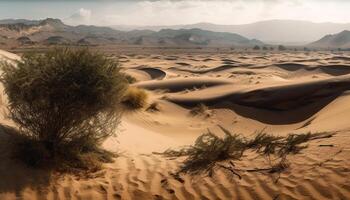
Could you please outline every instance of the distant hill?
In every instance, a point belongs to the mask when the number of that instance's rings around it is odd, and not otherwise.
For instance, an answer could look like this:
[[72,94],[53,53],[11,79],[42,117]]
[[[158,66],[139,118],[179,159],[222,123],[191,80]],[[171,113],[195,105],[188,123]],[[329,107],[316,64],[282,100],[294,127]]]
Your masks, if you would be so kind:
[[151,33],[147,35],[143,35],[138,37],[134,42],[136,44],[150,44],[183,45],[191,45],[214,46],[244,46],[263,45],[263,43],[257,40],[250,40],[240,35],[231,33],[215,32],[198,29],[181,29],[177,30],[169,29],[163,29],[158,32]]
[[20,23],[28,25],[32,25],[39,24],[40,22],[40,20],[34,20],[18,19],[2,19],[4,20],[0,20],[0,24],[18,24]]
[[122,31],[116,30],[109,27],[89,26],[85,25],[71,26],[64,24],[61,20],[49,18],[48,19],[36,21],[24,20],[0,20],[0,32],[1,44],[8,43],[24,45],[35,44],[46,44],[44,45],[65,44],[94,45],[107,44],[121,44],[167,46],[207,46],[218,47],[225,46],[230,47],[234,46],[249,47],[256,45],[263,45],[263,43],[257,40],[251,40],[237,34],[232,33],[216,32],[198,29],[182,29],[178,30],[168,29],[163,29],[158,31],[144,30]]
[[127,31],[139,29],[146,29],[156,31],[163,29],[190,29],[197,28],[217,32],[226,32],[239,34],[248,38],[255,38],[266,43],[301,45],[307,44],[316,40],[327,34],[332,34],[337,33],[343,30],[350,30],[350,23],[345,24],[337,23],[315,23],[306,21],[288,20],[271,20],[267,21],[263,21],[249,24],[237,25],[220,25],[208,23],[202,23],[186,25],[164,26],[111,26],[116,29]]
[[319,40],[308,45],[308,46],[312,47],[323,48],[350,48],[350,31],[346,30],[336,34],[330,34],[325,36]]

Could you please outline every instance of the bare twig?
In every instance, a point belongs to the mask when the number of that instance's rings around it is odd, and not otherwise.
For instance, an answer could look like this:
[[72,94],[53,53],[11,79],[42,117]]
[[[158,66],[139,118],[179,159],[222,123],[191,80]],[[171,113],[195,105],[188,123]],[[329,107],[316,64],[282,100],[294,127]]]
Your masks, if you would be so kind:
[[242,179],[241,175],[236,172],[230,167],[229,167],[219,164],[216,165],[218,166],[225,169],[229,171],[235,175],[238,176],[239,179]]

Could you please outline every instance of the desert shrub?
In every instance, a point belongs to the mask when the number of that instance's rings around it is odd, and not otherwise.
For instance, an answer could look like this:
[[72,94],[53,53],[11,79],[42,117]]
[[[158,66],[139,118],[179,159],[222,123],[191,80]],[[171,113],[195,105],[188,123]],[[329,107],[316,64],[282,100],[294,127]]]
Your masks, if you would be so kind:
[[279,45],[278,48],[279,51],[284,51],[288,49],[284,46],[282,45]]
[[30,139],[32,138],[24,137],[19,137],[15,138],[15,148],[11,151],[13,151],[12,154],[14,157],[19,159],[30,166],[34,166],[35,167],[40,166],[44,166],[45,165],[45,161],[50,159],[50,153],[47,149],[44,143],[40,142],[41,141]]
[[[274,136],[263,131],[258,132],[253,138],[247,138],[238,134],[234,134],[220,126],[219,126],[226,136],[223,137],[219,137],[208,130],[208,132],[198,137],[193,145],[184,147],[179,150],[172,150],[170,149],[160,154],[170,157],[176,157],[185,156],[187,157],[177,173],[183,173],[198,174],[206,171],[210,176],[215,168],[223,168],[231,172],[240,177],[239,173],[236,173],[232,161],[241,159],[245,151],[250,150],[254,151],[261,155],[268,157],[271,162],[270,156],[274,156],[275,163],[270,162],[271,166],[270,168],[262,169],[271,173],[280,172],[287,168],[289,164],[287,160],[287,155],[298,153],[307,146],[302,144],[314,139],[330,137],[333,134],[323,133],[318,133],[294,134],[290,134],[285,137]],[[222,162],[229,162],[230,166],[221,165]],[[249,171],[260,171],[255,169]]]
[[[61,160],[59,161],[79,159],[83,154],[97,151],[104,140],[115,133],[115,129],[119,123],[121,114],[119,105],[126,90],[127,84],[124,77],[119,71],[119,65],[114,61],[106,58],[100,54],[91,52],[86,49],[80,50],[57,49],[41,54],[26,54],[15,65],[8,63],[2,63],[1,66],[3,71],[1,79],[5,87],[5,91],[8,97],[10,117],[18,126],[21,134],[27,140],[22,148],[23,157],[30,151],[33,157],[29,163],[35,165],[44,161]],[[40,161],[35,160],[35,154],[38,158]]]
[[205,104],[201,103],[191,109],[190,112],[191,115],[195,116],[199,115],[203,115],[210,116],[209,109]]
[[124,73],[124,76],[127,81],[129,84],[133,84],[133,83],[137,82],[136,78],[135,78],[132,76],[128,74]]
[[156,112],[160,111],[160,108],[159,103],[155,102],[153,102],[153,104],[152,102],[146,110],[150,112]]
[[253,47],[253,50],[260,50],[261,49],[260,46],[256,45]]
[[178,151],[174,150],[168,150],[163,153],[167,156],[175,157],[182,156],[188,156],[184,163],[181,167],[179,171],[180,172],[195,174],[199,173],[203,171],[210,172],[215,166],[217,162],[223,161],[229,159],[239,159],[243,154],[245,150],[245,146],[244,138],[237,134],[232,134],[223,128],[225,135],[223,138],[219,137],[208,130],[208,132],[202,135],[197,138],[194,145],[186,147]]
[[304,146],[300,145],[308,141],[313,138],[311,137],[318,135],[316,134],[307,133],[303,134],[290,134],[285,137],[280,137],[271,135],[264,132],[260,132],[252,139],[247,142],[247,148],[253,149],[260,153],[260,154],[268,156],[274,154],[278,155],[281,159],[285,157],[289,154],[294,154],[298,153],[303,149],[307,147],[308,146]]
[[132,109],[139,109],[145,107],[147,103],[147,98],[148,98],[147,94],[144,90],[134,87],[130,87],[123,98],[122,102],[127,108]]

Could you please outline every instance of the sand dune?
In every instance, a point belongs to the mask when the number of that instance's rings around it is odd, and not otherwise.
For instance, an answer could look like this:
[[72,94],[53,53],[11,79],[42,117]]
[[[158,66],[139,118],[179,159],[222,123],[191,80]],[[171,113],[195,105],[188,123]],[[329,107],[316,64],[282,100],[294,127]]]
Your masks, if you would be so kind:
[[141,67],[136,69],[147,73],[151,78],[152,79],[156,79],[160,80],[165,78],[166,74],[164,71],[156,68],[146,67]]
[[229,84],[230,82],[226,80],[219,79],[203,78],[175,78],[177,79],[172,79],[161,81],[162,82],[156,81],[149,81],[135,84],[135,87],[136,86],[150,90],[166,90],[170,92],[175,92],[184,91],[188,89],[203,88],[211,87],[219,85]]
[[203,74],[213,72],[219,72],[231,69],[237,67],[238,67],[238,65],[226,64],[218,67],[208,69],[200,70],[184,69],[174,68],[170,68],[172,69],[188,72],[192,73]]
[[328,60],[337,60],[346,61],[350,61],[350,57],[346,56],[335,56],[325,59]]
[[[237,199],[273,199],[277,200],[302,199],[324,200],[333,199],[348,199],[350,195],[350,126],[349,122],[350,110],[350,76],[349,55],[324,52],[263,53],[238,52],[233,54],[184,54],[180,52],[174,55],[123,55],[123,59],[130,61],[123,63],[123,70],[139,80],[133,85],[149,90],[150,102],[157,102],[160,108],[158,112],[140,111],[124,115],[117,137],[110,138],[103,145],[107,150],[119,152],[120,156],[116,158],[114,163],[106,164],[103,170],[85,177],[77,177],[72,175],[51,173],[44,170],[33,170],[10,158],[11,133],[6,125],[14,126],[9,120],[1,115],[0,144],[0,199],[117,199]],[[271,174],[263,172],[250,172],[246,169],[263,168],[269,166],[268,160],[251,152],[246,153],[243,160],[235,161],[235,166],[242,179],[232,175],[221,169],[216,171],[212,177],[202,175],[192,176],[184,174],[179,177],[171,176],[181,164],[184,158],[168,159],[151,152],[161,152],[169,148],[177,148],[184,145],[192,144],[197,137],[208,129],[219,135],[223,134],[217,126],[219,125],[249,137],[257,130],[263,129],[276,135],[284,135],[291,133],[321,132],[325,131],[336,132],[335,136],[310,142],[307,149],[289,158],[290,168],[280,174]],[[209,106],[208,115],[190,115],[191,108],[202,102]],[[18,59],[18,56],[0,51],[1,59]],[[2,110],[7,107],[4,100],[0,105]],[[2,94],[2,100],[7,98]]]
[[350,70],[350,65],[343,64],[331,65],[322,65],[310,66],[306,64],[294,63],[282,63],[280,64],[276,64],[276,66],[284,70],[291,71],[303,70],[312,71],[320,70],[323,73],[329,74],[335,76],[337,76],[349,74]]
[[0,60],[6,60],[10,61],[13,60],[11,61],[15,60],[19,60],[20,58],[21,57],[15,54],[10,53],[2,50],[0,50]]
[[[169,96],[168,99],[173,102],[184,105],[193,106],[201,103],[213,105],[223,102],[230,102],[247,106],[261,108],[279,110],[287,110],[297,108],[325,98],[334,96],[334,98],[350,88],[350,75],[345,75],[340,77],[314,81],[305,82],[294,84],[287,84],[269,87],[261,86],[252,90],[248,89],[235,89],[232,91],[227,91],[220,94],[208,94],[205,90],[197,91],[191,93]],[[208,95],[203,95],[205,93]]]

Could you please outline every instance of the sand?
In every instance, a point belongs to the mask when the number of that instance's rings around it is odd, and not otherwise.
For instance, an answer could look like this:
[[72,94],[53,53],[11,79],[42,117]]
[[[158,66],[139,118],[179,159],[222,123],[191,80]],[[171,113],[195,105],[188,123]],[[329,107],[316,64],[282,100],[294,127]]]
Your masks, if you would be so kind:
[[[0,133],[0,199],[156,199],[313,199],[317,200],[335,199],[344,200],[350,198],[350,92],[350,55],[343,53],[317,52],[276,52],[264,53],[260,52],[210,53],[183,53],[179,52],[174,54],[120,55],[123,71],[135,77],[139,81],[133,85],[145,89],[149,95],[149,103],[155,102],[159,104],[160,111],[152,112],[145,110],[125,114],[116,136],[111,138],[104,143],[104,148],[120,153],[113,163],[105,164],[103,170],[85,177],[52,173],[28,168],[9,157],[9,146],[10,138],[3,127]],[[276,135],[285,135],[289,133],[321,132],[325,131],[337,133],[332,137],[309,142],[308,147],[299,154],[289,157],[291,167],[280,174],[271,174],[263,172],[246,172],[247,169],[263,168],[268,165],[267,160],[251,152],[247,153],[242,160],[234,162],[243,179],[231,175],[222,170],[217,170],[213,177],[181,175],[182,182],[170,175],[177,170],[184,158],[168,159],[151,152],[162,152],[169,148],[176,148],[193,143],[197,137],[209,129],[218,135],[222,135],[218,125],[249,137],[256,131],[264,129]],[[200,102],[209,106],[208,116],[192,116],[189,111]],[[0,57],[4,59],[17,60],[18,56],[0,50]],[[3,126],[12,124],[2,113],[1,120]],[[5,110],[6,102],[2,101],[0,110]],[[2,92],[2,100],[7,98]]]

